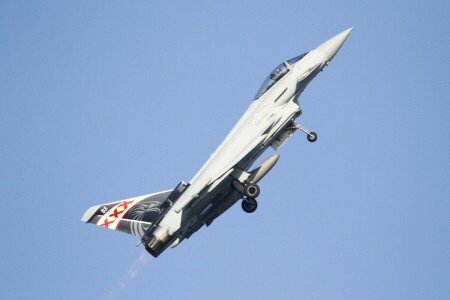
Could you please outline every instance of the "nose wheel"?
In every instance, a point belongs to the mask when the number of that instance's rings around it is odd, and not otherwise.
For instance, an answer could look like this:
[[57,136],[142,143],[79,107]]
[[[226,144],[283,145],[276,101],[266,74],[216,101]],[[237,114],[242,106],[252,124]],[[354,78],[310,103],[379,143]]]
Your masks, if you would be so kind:
[[307,134],[307,140],[310,142],[315,142],[317,139],[317,134],[314,132],[309,132],[311,133]]
[[242,201],[241,205],[244,212],[248,213],[252,213],[255,211],[256,211],[258,205],[256,199],[252,198],[244,198]]

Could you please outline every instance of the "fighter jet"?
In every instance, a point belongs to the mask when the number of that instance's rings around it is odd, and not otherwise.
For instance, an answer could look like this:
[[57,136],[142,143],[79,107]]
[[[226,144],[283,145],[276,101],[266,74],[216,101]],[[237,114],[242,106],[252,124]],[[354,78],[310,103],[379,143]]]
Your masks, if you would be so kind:
[[257,208],[257,198],[260,193],[259,181],[269,172],[279,159],[279,154],[271,155],[255,168],[251,168],[254,163],[270,146],[277,151],[296,130],[304,132],[311,143],[317,140],[317,134],[296,123],[295,119],[301,115],[302,111],[298,101],[301,94],[314,77],[328,65],[353,30],[349,28],[326,41],[311,51],[282,62],[269,74],[246,111],[224,140],[195,175],[188,183],[180,182],[174,189],[94,206],[88,209],[81,218],[83,222],[94,224],[140,237],[140,242],[152,256],[157,257],[169,246],[174,247],[204,226],[208,226],[223,213],[241,199],[242,209],[247,213],[253,213]]

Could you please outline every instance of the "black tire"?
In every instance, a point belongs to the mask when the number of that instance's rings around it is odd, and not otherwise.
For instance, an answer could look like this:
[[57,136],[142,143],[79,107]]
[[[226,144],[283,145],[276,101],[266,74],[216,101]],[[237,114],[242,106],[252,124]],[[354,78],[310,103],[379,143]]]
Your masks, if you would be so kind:
[[307,136],[308,141],[311,142],[315,142],[317,139],[317,134],[314,132],[310,132]]
[[249,198],[256,198],[258,197],[260,193],[260,189],[258,185],[256,184],[251,183],[246,186],[245,185],[244,191],[244,195],[248,197]]
[[244,198],[241,204],[243,211],[247,213],[252,213],[255,211],[256,211],[258,205],[256,200],[252,198]]

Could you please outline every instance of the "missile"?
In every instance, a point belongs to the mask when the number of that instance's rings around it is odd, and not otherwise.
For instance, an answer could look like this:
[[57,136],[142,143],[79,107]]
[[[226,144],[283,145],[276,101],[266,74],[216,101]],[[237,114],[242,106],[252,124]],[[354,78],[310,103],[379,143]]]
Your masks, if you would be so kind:
[[266,159],[251,172],[248,181],[252,183],[257,183],[271,170],[278,160],[280,156],[279,154],[274,154]]

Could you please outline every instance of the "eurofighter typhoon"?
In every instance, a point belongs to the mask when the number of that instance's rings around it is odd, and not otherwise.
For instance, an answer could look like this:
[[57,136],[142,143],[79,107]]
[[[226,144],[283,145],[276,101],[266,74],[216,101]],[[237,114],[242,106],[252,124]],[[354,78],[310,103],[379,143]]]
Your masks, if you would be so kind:
[[82,217],[82,221],[141,237],[141,242],[152,256],[157,257],[169,246],[174,247],[204,226],[208,226],[223,213],[241,199],[242,209],[247,213],[253,213],[257,208],[257,198],[260,193],[258,183],[272,168],[280,157],[278,153],[267,158],[258,167],[250,168],[269,146],[277,151],[296,130],[304,132],[311,143],[317,140],[317,134],[294,122],[302,113],[298,100],[302,92],[313,78],[328,65],[345,41],[353,28],[349,28],[328,40],[312,50],[281,63],[269,74],[246,111],[231,131],[189,183],[181,182],[172,190],[149,194],[114,202],[90,207]]

